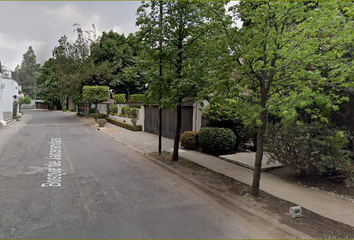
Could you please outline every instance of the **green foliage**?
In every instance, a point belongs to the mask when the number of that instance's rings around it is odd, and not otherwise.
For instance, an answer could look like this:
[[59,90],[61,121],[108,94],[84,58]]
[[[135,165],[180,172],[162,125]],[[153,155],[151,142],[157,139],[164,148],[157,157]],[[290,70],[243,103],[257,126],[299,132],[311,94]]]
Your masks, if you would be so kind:
[[118,106],[116,105],[115,104],[112,108],[112,113],[115,114],[118,112]]
[[49,104],[49,109],[56,109],[61,103],[61,97],[60,90],[59,90],[57,78],[55,76],[55,59],[51,58],[45,62],[43,66],[39,69],[39,74],[36,78],[36,83],[37,89],[36,96],[44,101]]
[[106,115],[101,113],[95,114],[97,113],[90,113],[90,116],[94,118],[101,119],[106,118]]
[[348,137],[346,133],[332,126],[332,125],[319,122],[314,122],[310,124],[306,123],[301,124],[290,121],[286,121],[280,123],[270,124],[267,130],[265,149],[269,155],[271,160],[276,160],[283,164],[291,167],[295,173],[303,175],[311,175],[327,177],[337,175],[346,169],[349,163],[348,155],[344,149],[348,143]]
[[19,102],[18,101],[14,101],[13,104],[13,117],[17,116],[18,106]]
[[140,111],[136,108],[132,108],[131,113],[131,117],[134,118],[138,118],[138,114],[139,112],[137,111]]
[[198,132],[189,131],[185,131],[181,136],[181,145],[185,148],[191,150],[195,150],[197,146],[198,138]]
[[146,71],[147,79],[149,86],[145,103],[149,105],[158,103],[163,108],[168,108],[177,109],[176,124],[176,137],[174,141],[173,160],[178,161],[178,153],[179,139],[181,128],[181,110],[182,100],[187,97],[193,101],[197,100],[198,94],[207,86],[207,76],[211,67],[210,60],[218,57],[210,47],[216,43],[210,38],[219,31],[218,27],[220,27],[212,16],[225,16],[225,6],[228,2],[186,1],[152,1],[150,2],[143,2],[137,11],[137,24],[140,28],[138,35],[145,47],[137,59],[138,67]]
[[107,121],[106,119],[102,118],[101,117],[98,121],[98,123],[100,127],[104,127],[106,125]]
[[[98,42],[91,45],[91,55],[90,57],[92,68],[100,69],[99,74],[89,74],[95,77],[88,77],[89,82],[88,85],[108,85],[109,87],[119,91],[139,93],[144,89],[144,84],[146,81],[144,75],[140,69],[135,69],[136,71],[132,72],[127,70],[135,65],[134,57],[137,55],[139,50],[142,46],[141,42],[137,41],[135,34],[129,34],[127,37],[123,34],[119,34],[112,31],[107,32],[103,32]],[[125,102],[124,101],[116,101],[118,102]]]
[[136,124],[138,119],[136,118],[132,118],[131,121],[134,126],[136,126]]
[[109,87],[105,86],[84,86],[82,95],[84,101],[88,101],[96,104],[106,101],[108,101],[110,98],[110,92]]
[[139,109],[143,106],[141,105],[137,105],[133,104],[135,105],[130,105],[131,108],[137,108]]
[[129,96],[131,97],[130,98],[129,102],[135,103],[136,102],[144,102],[144,94],[133,94]]
[[199,141],[202,145],[203,149],[203,151],[209,152],[216,155],[226,154],[228,153],[235,148],[236,141],[236,137],[234,133],[229,129],[223,128],[207,127],[203,127],[205,128],[201,128],[200,132],[198,133],[198,137]]
[[115,100],[117,103],[121,103],[125,102],[125,94],[116,94],[115,96]]
[[131,112],[132,114],[132,110],[131,107],[127,107],[126,110],[126,116],[130,118],[132,117]]
[[134,126],[134,125],[123,122],[109,118],[106,118],[107,121],[120,127],[122,127],[132,131],[142,131],[142,127],[143,126],[139,125]]
[[18,120],[22,117],[20,116],[13,116],[13,119]]
[[121,107],[121,112],[122,116],[126,116],[127,114],[127,108],[124,106]]
[[344,3],[346,9],[353,9],[354,2],[345,3],[329,1],[308,2],[296,1],[283,2],[273,1],[267,2],[241,1],[239,5],[234,6],[234,15],[245,23],[241,29],[226,24],[224,39],[228,41],[227,45],[233,53],[224,52],[219,59],[224,62],[226,66],[230,66],[230,78],[222,82],[216,81],[212,92],[225,98],[242,99],[252,105],[258,105],[262,111],[259,115],[260,124],[258,129],[257,138],[258,147],[256,157],[254,178],[251,194],[257,196],[259,187],[261,164],[263,153],[264,134],[266,130],[269,114],[292,121],[300,118],[299,114],[308,113],[311,119],[324,122],[328,121],[328,112],[337,108],[345,99],[341,97],[340,91],[354,86],[351,79],[354,62],[351,52],[354,29],[352,18],[352,12],[349,13],[341,8]]
[[246,142],[254,135],[257,130],[257,125],[258,111],[241,101],[231,100],[225,100],[223,101],[212,101],[211,104],[205,107],[202,112],[202,118],[209,121],[208,127],[217,127],[228,128],[232,130],[236,136],[237,140],[236,149],[241,142]]
[[24,97],[20,97],[19,100],[20,105],[25,104],[31,104],[31,98],[28,96]]
[[23,55],[23,59],[21,65],[21,67],[17,67],[15,71],[15,73],[21,82],[22,87],[22,91],[29,96],[34,99],[35,97],[36,92],[35,81],[37,75],[38,77],[38,73],[40,65],[37,63],[36,56],[32,47],[30,46],[27,51]]

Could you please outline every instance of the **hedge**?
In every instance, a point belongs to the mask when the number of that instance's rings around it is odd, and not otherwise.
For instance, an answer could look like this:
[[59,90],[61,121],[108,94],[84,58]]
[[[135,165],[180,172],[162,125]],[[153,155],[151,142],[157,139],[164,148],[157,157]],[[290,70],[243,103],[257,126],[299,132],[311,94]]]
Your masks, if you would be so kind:
[[112,107],[112,113],[117,113],[118,111],[118,107],[119,106],[115,105]]
[[111,123],[120,127],[122,127],[129,130],[134,131],[142,131],[142,127],[141,125],[137,125],[135,126],[131,124],[126,123],[116,120],[110,118],[106,118],[107,121]]
[[129,102],[135,103],[136,102],[144,102],[144,94],[133,94],[129,96],[131,97],[130,98]]
[[115,100],[117,103],[124,102],[125,102],[125,94],[116,94],[115,96]]
[[185,148],[191,150],[195,150],[197,146],[197,139],[198,133],[196,132],[190,131],[186,131],[182,134],[181,139],[181,145]]
[[[105,114],[99,113],[98,114],[98,118],[101,119],[106,117],[106,115]],[[95,113],[91,113],[90,116],[94,118],[96,118],[97,116],[97,114]]]
[[200,129],[200,131],[198,135],[198,139],[202,145],[203,151],[211,153],[217,155],[227,154],[228,153],[235,148],[236,141],[236,137],[234,133],[229,129],[225,128],[205,127]]

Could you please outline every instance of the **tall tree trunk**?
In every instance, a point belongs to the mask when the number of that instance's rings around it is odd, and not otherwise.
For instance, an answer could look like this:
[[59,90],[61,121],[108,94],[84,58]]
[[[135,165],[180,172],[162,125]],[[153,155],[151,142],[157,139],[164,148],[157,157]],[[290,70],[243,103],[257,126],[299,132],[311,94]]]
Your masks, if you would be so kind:
[[[260,119],[262,123],[260,127],[259,125],[257,136],[257,146],[254,167],[253,179],[251,191],[251,195],[258,197],[259,195],[260,181],[261,177],[262,159],[263,159],[264,137],[266,131],[267,123],[267,111],[266,107],[267,99],[267,95],[268,91],[267,91],[265,86],[267,75],[265,71],[263,71],[263,75],[260,83],[261,97],[260,107],[261,106],[263,110],[260,114]],[[266,57],[264,57],[264,61],[266,65]]]
[[174,145],[172,161],[178,161],[178,155],[179,143],[181,130],[182,116],[182,102],[180,102],[177,107],[177,117],[176,130],[175,134]]
[[266,95],[262,96],[261,105],[263,109],[263,110],[260,115],[260,120],[262,121],[262,125],[258,128],[257,141],[257,147],[255,161],[254,168],[253,181],[251,191],[251,195],[255,196],[259,196],[260,180],[261,176],[262,158],[263,160],[264,136],[266,131],[267,123],[267,114],[266,103],[267,99]]

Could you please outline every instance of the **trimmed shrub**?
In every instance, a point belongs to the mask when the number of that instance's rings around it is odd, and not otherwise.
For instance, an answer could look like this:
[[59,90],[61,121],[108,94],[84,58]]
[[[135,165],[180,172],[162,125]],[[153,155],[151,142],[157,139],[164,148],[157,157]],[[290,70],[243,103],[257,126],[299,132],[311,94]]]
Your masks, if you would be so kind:
[[106,125],[107,121],[106,119],[100,119],[99,118],[98,123],[100,127],[104,127]]
[[198,134],[198,138],[203,147],[203,151],[211,153],[217,155],[227,154],[235,148],[236,141],[236,137],[234,133],[229,129],[225,128],[205,127],[203,128],[202,128]]
[[122,116],[126,116],[127,112],[126,108],[127,109],[124,105],[122,108],[121,106],[121,112]]
[[132,118],[132,114],[131,116],[132,111],[131,107],[127,107],[126,112],[128,118]]
[[119,106],[115,105],[112,107],[112,113],[117,113],[118,111],[118,107]]
[[198,133],[196,132],[190,131],[186,131],[182,134],[181,139],[181,145],[185,148],[191,150],[195,150],[197,146]]
[[204,108],[202,112],[202,118],[209,121],[208,126],[209,127],[228,128],[232,130],[238,140],[235,146],[235,150],[243,142],[248,142],[251,137],[255,144],[255,139],[254,137],[257,132],[257,126],[256,122],[260,115],[253,109],[245,105],[239,101],[222,101],[212,103]]
[[125,94],[116,94],[115,97],[115,101],[118,103],[124,103],[125,101]]
[[107,121],[111,123],[120,127],[122,127],[132,131],[142,131],[142,127],[143,126],[139,125],[134,126],[134,125],[123,122],[109,118],[106,118]]
[[132,118],[138,118],[138,109],[137,108],[133,108],[131,111],[131,114]]
[[129,96],[131,97],[130,98],[129,102],[135,103],[136,102],[144,102],[144,94],[133,94]]
[[[106,117],[106,115],[101,113],[98,113],[98,118],[101,119]],[[95,113],[91,113],[90,116],[94,118],[97,118],[97,114]]]
[[131,121],[134,126],[136,126],[137,120],[137,118],[132,118]]

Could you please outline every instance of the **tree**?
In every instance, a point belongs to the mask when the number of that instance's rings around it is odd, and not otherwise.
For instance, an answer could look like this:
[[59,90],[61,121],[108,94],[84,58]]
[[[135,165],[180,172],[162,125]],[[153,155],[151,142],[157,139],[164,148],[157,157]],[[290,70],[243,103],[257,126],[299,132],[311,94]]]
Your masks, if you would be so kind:
[[24,97],[20,97],[19,99],[19,103],[22,105],[23,104],[31,104],[31,98],[28,96]]
[[51,58],[50,59],[46,61],[39,71],[39,75],[36,78],[36,85],[38,90],[36,94],[36,96],[40,98],[47,103],[48,103],[50,109],[56,109],[60,104],[60,98],[61,96],[59,90],[58,83],[55,72],[55,59]]
[[123,34],[119,34],[111,30],[107,33],[103,32],[99,41],[91,46],[90,66],[90,70],[85,78],[86,79],[85,84],[90,85],[107,85],[116,90],[117,93],[140,93],[144,89],[145,77],[138,68],[134,68],[133,72],[129,71],[128,69],[135,65],[134,57],[137,56],[138,52],[141,47],[141,45],[134,34],[129,34],[126,38]]
[[[209,50],[211,43],[210,37],[217,31],[217,26],[213,20],[211,9],[221,15],[225,15],[225,2],[205,2],[183,1],[153,1],[151,2],[143,2],[137,12],[137,25],[141,27],[138,35],[146,48],[142,54],[140,64],[149,71],[148,74],[149,87],[147,95],[148,104],[153,104],[158,103],[164,108],[169,107],[173,109],[177,109],[177,120],[174,143],[173,157],[173,161],[178,161],[178,152],[181,127],[182,111],[182,105],[183,99],[188,98],[194,101],[207,82],[205,78],[208,72],[208,64],[212,55]],[[163,75],[160,76],[159,66],[163,66]]]
[[76,42],[70,43],[66,35],[62,36],[58,41],[59,45],[54,48],[53,55],[54,60],[53,63],[55,71],[53,71],[53,78],[58,82],[57,87],[60,97],[60,101],[63,109],[66,109],[68,95],[72,97],[77,102],[81,97],[81,92],[85,81],[85,77],[90,66],[87,63],[90,52],[90,46],[97,41],[97,39],[94,24],[90,30],[82,30],[79,24],[74,24],[76,34],[77,34],[75,41]]
[[11,71],[9,71],[7,67],[3,65],[0,65],[1,69],[0,67],[0,72],[1,74],[3,79],[7,79],[11,78]]
[[82,96],[84,101],[88,101],[94,103],[95,105],[95,113],[97,114],[96,121],[97,123],[98,116],[97,111],[97,107],[98,103],[100,103],[104,101],[108,101],[110,98],[110,90],[108,86],[84,86]]
[[17,70],[17,75],[20,81],[21,81],[22,89],[23,92],[28,95],[32,98],[36,98],[35,97],[36,90],[35,79],[38,74],[39,69],[40,65],[37,63],[36,56],[34,52],[32,47],[30,46],[27,51],[23,56],[23,58],[20,69]]
[[[348,87],[352,85],[348,78],[352,73],[353,61],[341,57],[346,52],[344,47],[352,40],[349,36],[353,35],[353,23],[346,20],[339,8],[339,2],[249,2],[243,1],[236,8],[236,15],[246,23],[240,30],[235,28],[233,33],[229,28],[225,27],[232,51],[231,56],[236,64],[236,71],[239,76],[235,82],[234,87],[238,88],[239,96],[244,99],[248,97],[248,101],[262,108],[259,117],[260,123],[257,136],[257,147],[252,188],[251,194],[255,196],[259,194],[260,173],[264,146],[264,135],[267,128],[267,121],[270,113],[274,116],[286,119],[296,119],[299,114],[299,109],[308,113],[312,119],[317,119],[324,122],[328,121],[327,116],[328,111],[337,109],[339,104],[347,99],[339,95],[338,89]],[[320,109],[319,106],[325,107],[326,111]]]

